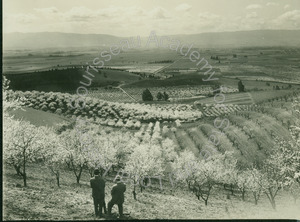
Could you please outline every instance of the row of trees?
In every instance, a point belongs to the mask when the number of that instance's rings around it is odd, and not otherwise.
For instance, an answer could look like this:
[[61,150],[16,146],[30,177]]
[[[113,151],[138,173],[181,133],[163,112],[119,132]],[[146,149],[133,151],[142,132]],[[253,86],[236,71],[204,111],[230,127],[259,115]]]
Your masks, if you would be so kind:
[[82,173],[86,170],[92,175],[94,168],[100,168],[103,174],[108,173],[111,168],[123,169],[128,174],[135,184],[139,184],[142,177],[148,176],[152,177],[161,174],[165,170],[167,163],[175,159],[170,158],[175,155],[173,142],[170,139],[161,137],[161,130],[159,121],[155,125],[150,123],[146,131],[144,127],[134,135],[132,132],[103,130],[98,126],[87,121],[79,120],[72,124],[66,125],[64,124],[56,130],[52,128],[44,127],[37,127],[32,125],[28,122],[14,119],[6,114],[4,121],[4,159],[6,163],[14,167],[17,174],[23,177],[25,187],[27,184],[27,167],[28,163],[38,163],[46,165],[56,178],[58,187],[60,184],[60,171],[64,169],[68,169],[75,175],[77,184],[81,178]]
[[134,125],[138,121],[147,123],[158,120],[174,121],[177,119],[201,118],[202,112],[196,109],[186,110],[182,110],[179,105],[171,104],[167,106],[160,106],[156,104],[151,105],[138,103],[124,103],[110,102],[89,97],[84,98],[76,95],[72,95],[65,93],[59,93],[49,92],[49,93],[34,91],[27,91],[25,92],[8,90],[8,99],[12,101],[15,100],[22,100],[25,106],[32,107],[32,108],[49,112],[53,112],[60,115],[63,115],[68,118],[79,117],[87,117],[95,121],[99,120],[100,124],[104,125],[115,126],[132,125],[131,123],[127,124],[131,119]]
[[237,168],[237,162],[232,153],[228,152],[224,154],[217,154],[213,156],[208,160],[197,160],[192,153],[185,151],[179,155],[173,165],[175,171],[174,175],[177,181],[187,184],[190,191],[193,192],[198,199],[202,199],[207,206],[208,200],[214,187],[226,186],[230,186],[233,193],[233,187],[237,188],[241,194],[243,202],[244,201],[246,192],[252,193],[256,205],[257,204],[262,194],[266,195],[274,209],[276,209],[276,198],[280,190],[286,189],[290,191],[295,201],[300,197],[300,154],[299,147],[296,151],[292,146],[292,144],[283,141],[279,142],[274,152],[266,161],[262,168],[259,169],[254,167],[245,169]]
[[239,92],[244,92],[245,91],[245,87],[242,82],[241,79],[238,83],[238,88]]
[[[281,189],[289,189],[296,200],[299,192],[300,174],[300,154],[299,149],[300,141],[299,137],[300,127],[291,127],[293,140],[289,141],[276,140],[276,146],[273,153],[269,157],[261,168],[254,168],[242,169],[237,166],[237,162],[232,153],[215,154],[209,158],[202,160],[196,159],[193,153],[186,151],[177,154],[174,150],[173,141],[165,137],[161,131],[160,122],[150,123],[147,127],[143,126],[137,133],[122,131],[106,131],[86,121],[77,121],[70,127],[65,127],[57,131],[51,128],[34,126],[24,120],[16,120],[9,116],[7,111],[14,108],[19,108],[20,104],[6,100],[5,91],[3,104],[4,112],[4,126],[3,149],[4,161],[14,167],[17,173],[23,177],[25,187],[27,183],[27,163],[34,162],[46,165],[56,177],[57,185],[60,186],[60,171],[66,167],[73,173],[78,184],[85,169],[92,174],[93,169],[101,167],[103,176],[112,168],[116,167],[125,172],[129,179],[133,181],[133,194],[136,199],[136,185],[142,186],[142,178],[164,176],[170,166],[172,170],[172,184],[180,186],[186,184],[189,189],[200,201],[200,197],[207,205],[212,190],[218,186],[230,185],[238,188],[242,194],[242,199],[245,199],[245,192],[252,192],[256,203],[259,201],[261,194],[265,194],[274,208],[276,208],[276,197]],[[300,106],[294,106],[296,110]]]
[[179,185],[186,184],[199,200],[202,199],[207,204],[213,188],[228,185],[238,188],[244,201],[246,192],[252,192],[256,205],[263,193],[267,196],[273,208],[276,208],[276,197],[281,189],[289,189],[296,202],[300,189],[300,173],[299,128],[292,130],[296,142],[276,141],[277,145],[274,149],[274,153],[268,158],[262,168],[254,168],[242,169],[237,166],[237,162],[232,153],[216,154],[205,160],[196,159],[193,153],[185,151],[177,155],[172,140],[163,138],[159,121],[155,125],[150,123],[147,129],[143,128],[134,135],[128,132],[112,132],[101,130],[97,126],[78,121],[73,129],[67,129],[59,134],[49,127],[36,127],[25,121],[15,120],[6,116],[4,123],[4,161],[15,168],[17,174],[23,177],[25,187],[27,183],[27,172],[26,167],[29,162],[35,162],[46,165],[56,178],[58,187],[60,183],[60,171],[65,168],[69,169],[75,176],[78,184],[84,170],[88,170],[91,174],[95,168],[100,168],[105,175],[112,167],[116,167],[125,172],[135,185],[133,189],[134,198],[136,198],[136,185],[142,186],[141,178],[163,176],[166,172],[166,168],[171,164],[173,180]]
[[[145,101],[153,101],[153,99],[154,99],[152,94],[149,89],[145,89],[142,94],[142,100]],[[156,100],[162,101],[160,100],[168,101],[169,97],[169,96],[166,92],[160,93],[162,92],[158,92],[156,98],[158,99]]]

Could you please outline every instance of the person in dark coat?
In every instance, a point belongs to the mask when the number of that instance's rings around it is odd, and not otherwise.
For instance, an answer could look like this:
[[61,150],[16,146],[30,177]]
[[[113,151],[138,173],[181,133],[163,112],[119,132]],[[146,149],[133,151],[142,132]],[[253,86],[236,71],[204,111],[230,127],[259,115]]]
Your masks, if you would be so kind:
[[126,190],[126,186],[121,180],[120,176],[117,176],[115,180],[116,180],[116,184],[113,186],[111,191],[112,199],[109,201],[108,206],[108,213],[110,216],[112,208],[116,203],[118,205],[119,215],[121,218],[123,215],[123,209],[124,197],[124,193]]
[[102,211],[103,206],[105,210],[105,182],[103,178],[99,175],[100,173],[100,172],[97,168],[94,172],[95,177],[91,178],[90,183],[92,190],[92,195],[94,203],[95,215],[98,216],[102,217],[103,216]]

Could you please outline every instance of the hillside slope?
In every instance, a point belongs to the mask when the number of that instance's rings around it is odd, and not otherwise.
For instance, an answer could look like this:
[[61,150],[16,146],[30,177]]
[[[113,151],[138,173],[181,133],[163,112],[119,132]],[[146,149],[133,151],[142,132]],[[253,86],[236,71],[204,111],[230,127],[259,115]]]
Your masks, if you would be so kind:
[[10,114],[13,115],[15,119],[21,119],[27,121],[36,126],[41,126],[54,127],[59,124],[63,122],[67,122],[71,121],[69,119],[56,114],[42,111],[27,107],[23,107],[23,110],[19,109],[10,111]]
[[[293,203],[292,198],[283,192],[278,195],[278,210],[274,211],[264,195],[256,206],[254,205],[253,196],[249,193],[246,197],[246,201],[242,202],[239,193],[234,193],[229,200],[226,199],[227,191],[219,188],[214,189],[207,207],[193,195],[184,189],[178,188],[172,194],[169,181],[163,181],[161,191],[157,185],[146,189],[143,193],[138,192],[136,202],[131,194],[133,188],[129,182],[125,196],[124,211],[125,219],[214,219],[218,218],[229,219],[235,218],[252,219],[258,218],[262,219],[281,218],[300,218],[299,207]],[[55,177],[50,174],[50,170],[43,166],[37,165],[31,165],[28,169],[28,188],[16,187],[16,185],[22,183],[22,179],[15,175],[15,171],[11,168],[6,168],[4,177],[3,186],[6,191],[4,197],[3,216],[4,220],[93,220],[93,202],[89,185],[89,176],[86,172],[83,174],[81,184],[77,186],[73,173],[66,171],[61,173],[61,188],[56,187]],[[113,184],[112,181],[117,172],[113,172],[110,176],[106,178],[106,205],[110,199],[110,191]],[[115,206],[112,211],[112,217],[106,217],[106,219],[117,219],[117,207]]]

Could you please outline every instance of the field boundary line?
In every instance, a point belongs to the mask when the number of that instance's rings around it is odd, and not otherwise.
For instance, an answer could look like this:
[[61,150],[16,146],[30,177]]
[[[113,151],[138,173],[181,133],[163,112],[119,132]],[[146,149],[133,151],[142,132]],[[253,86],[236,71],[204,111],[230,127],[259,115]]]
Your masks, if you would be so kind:
[[133,100],[136,102],[138,102],[135,98],[125,91],[122,87],[122,86],[126,84],[123,82],[118,86],[116,87],[112,87],[120,90]]
[[118,88],[122,91],[129,97],[136,102],[138,102],[135,98],[125,91],[123,88],[119,87]]
[[251,93],[248,92],[247,94],[248,94],[253,104],[255,104],[255,102],[251,94]]

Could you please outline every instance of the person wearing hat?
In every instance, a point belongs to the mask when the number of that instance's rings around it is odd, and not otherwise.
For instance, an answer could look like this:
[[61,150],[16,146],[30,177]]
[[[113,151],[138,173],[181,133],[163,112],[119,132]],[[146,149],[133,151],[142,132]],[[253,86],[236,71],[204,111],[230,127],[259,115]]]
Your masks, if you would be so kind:
[[91,177],[90,183],[92,190],[92,195],[94,203],[95,215],[96,216],[102,217],[103,216],[102,211],[103,206],[105,210],[105,183],[104,179],[100,176],[100,171],[97,169],[93,171],[95,176],[92,179]]
[[126,185],[122,182],[121,181],[121,177],[119,176],[118,175],[115,179],[116,183],[112,188],[111,192],[112,198],[109,202],[108,205],[108,213],[110,216],[112,208],[116,203],[118,205],[119,215],[121,218],[123,215],[123,209],[124,197],[124,193],[126,190]]

